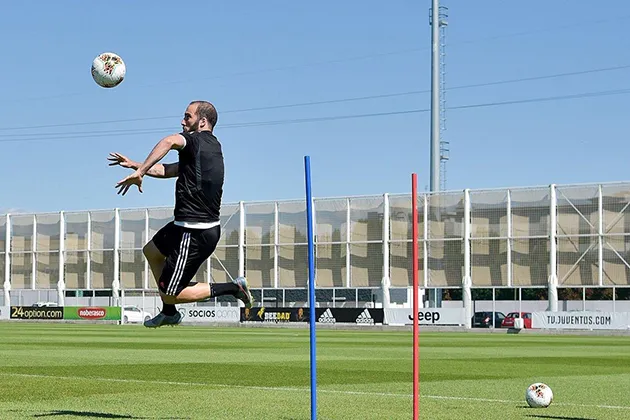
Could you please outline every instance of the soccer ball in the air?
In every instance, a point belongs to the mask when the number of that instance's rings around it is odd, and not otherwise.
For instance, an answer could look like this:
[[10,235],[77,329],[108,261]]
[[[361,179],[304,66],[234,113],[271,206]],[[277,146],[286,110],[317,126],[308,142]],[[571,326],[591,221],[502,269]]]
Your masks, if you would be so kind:
[[121,57],[114,53],[108,52],[104,52],[96,57],[93,61],[91,68],[91,73],[94,80],[99,86],[106,88],[112,88],[118,86],[124,79],[126,72],[126,67],[124,62]]
[[530,385],[527,389],[526,394],[526,400],[529,406],[533,408],[546,408],[552,403],[553,399],[553,393],[550,387],[543,383],[535,383]]

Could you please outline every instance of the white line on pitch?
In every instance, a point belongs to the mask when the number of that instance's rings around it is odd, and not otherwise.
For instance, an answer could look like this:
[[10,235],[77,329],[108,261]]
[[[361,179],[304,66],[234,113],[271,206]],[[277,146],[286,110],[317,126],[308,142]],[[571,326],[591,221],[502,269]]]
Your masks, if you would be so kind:
[[[201,386],[220,388],[234,388],[254,390],[276,391],[305,392],[309,391],[309,388],[274,387],[239,385],[211,383],[184,382],[172,381],[149,380],[95,377],[65,376],[12,373],[0,372],[0,376],[6,376],[30,378],[63,379],[61,380],[94,380],[107,382],[151,384],[164,385]],[[468,397],[421,395],[421,398],[441,400],[469,401],[482,402],[515,404],[522,403],[522,401],[495,399]],[[373,392],[318,389],[317,393],[324,393],[348,395],[360,395],[411,398],[413,394],[387,393]],[[630,406],[600,405],[578,404],[557,402],[553,405],[593,408],[624,410],[630,410]]]

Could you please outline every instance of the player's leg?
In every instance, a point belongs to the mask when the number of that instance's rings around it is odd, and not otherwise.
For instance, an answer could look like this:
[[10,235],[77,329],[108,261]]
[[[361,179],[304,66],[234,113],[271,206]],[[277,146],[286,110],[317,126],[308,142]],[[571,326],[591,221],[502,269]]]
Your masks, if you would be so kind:
[[244,302],[246,307],[251,307],[253,303],[253,298],[249,290],[247,280],[243,277],[238,277],[231,282],[223,283],[199,283],[191,284],[183,289],[175,296],[170,296],[161,293],[162,300],[169,303],[176,304],[204,301],[210,298],[225,295],[232,295]]
[[[158,280],[158,287],[161,298],[164,303],[164,309],[152,319],[143,323],[147,327],[155,328],[165,325],[176,325],[182,322],[182,315],[175,310],[169,313],[169,308],[175,308],[174,304],[201,300],[209,298],[209,289],[207,284],[203,287],[191,281],[207,257],[206,244],[203,237],[204,230],[197,230],[174,226],[169,236],[169,242],[174,245],[168,254]],[[186,289],[193,289],[195,299],[176,299]]]
[[[166,236],[166,232],[158,232],[155,237],[146,244],[142,250],[143,253],[146,258],[156,283],[157,284],[166,263],[166,257],[160,250],[156,244],[157,241],[163,249],[168,249],[167,245],[163,243]],[[163,298],[162,300],[162,312],[166,315],[174,315],[177,311],[174,304],[165,303]],[[169,228],[165,227],[164,230],[168,231]]]
[[[147,244],[143,248],[143,253],[147,260],[154,277],[156,284],[159,281],[166,262],[166,256],[172,252],[174,242],[177,238],[178,233],[172,221],[161,228]],[[163,302],[162,312],[168,315],[174,315],[177,311],[174,305]]]
[[156,285],[160,276],[166,261],[166,256],[158,249],[153,240],[150,240],[143,248],[143,253],[148,262],[150,268],[156,281]]
[[219,241],[221,230],[219,226],[204,230],[188,230],[189,237],[186,244],[186,259],[180,267],[181,273],[177,273],[181,278],[178,285],[171,284],[170,288],[162,297],[164,302],[177,304],[203,301],[213,297],[225,295],[232,295],[243,301],[246,307],[251,307],[253,300],[246,279],[242,277],[236,278],[232,282],[222,283],[193,283],[189,281],[195,276],[201,266],[214,252]]
[[[214,251],[220,237],[220,226],[204,230],[186,229],[175,226],[176,234],[170,235],[176,245],[167,256],[158,281],[158,288],[165,306],[183,303],[202,301],[212,297],[230,294],[243,301],[246,307],[251,307],[253,300],[245,278],[240,277],[231,282],[219,284],[199,283],[193,283],[192,280],[201,266]],[[181,323],[181,313],[167,314],[164,310],[159,314],[144,324],[148,327],[158,327],[164,325],[175,325]]]
[[[169,285],[168,283],[175,274],[181,262],[182,258],[185,258],[185,249],[187,237],[183,229],[172,222],[161,229],[145,247],[145,255],[153,261],[152,271],[155,277],[163,304],[162,310],[154,317],[144,322],[145,327],[155,328],[164,325],[178,325],[181,321],[181,315],[177,310],[173,302],[165,299],[166,291]],[[162,262],[159,255],[166,256]]]

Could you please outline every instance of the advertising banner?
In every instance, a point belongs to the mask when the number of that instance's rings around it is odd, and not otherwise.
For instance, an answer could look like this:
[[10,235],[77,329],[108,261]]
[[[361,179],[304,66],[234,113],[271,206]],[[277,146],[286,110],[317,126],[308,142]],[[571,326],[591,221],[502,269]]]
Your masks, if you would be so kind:
[[63,313],[63,319],[70,320],[114,320],[121,321],[121,312],[122,312],[120,307],[103,306],[96,306],[92,307],[86,306],[65,306]]
[[241,321],[246,322],[284,323],[295,322],[309,322],[309,309],[300,307],[289,308],[267,307],[253,307],[251,308],[240,308]]
[[630,329],[630,313],[626,312],[608,312],[586,311],[556,312],[544,311],[546,312],[532,312],[532,328],[551,329],[607,330]]
[[10,307],[6,306],[2,306],[1,308],[0,306],[0,320],[6,320],[10,319]]
[[[418,315],[418,324],[424,326],[443,325],[441,326],[452,325],[465,325],[465,312],[464,308],[420,308]],[[389,308],[384,309],[385,317],[385,323],[389,325],[413,325],[412,308]]]
[[10,306],[10,319],[23,319],[56,320],[63,319],[64,315],[64,307],[43,307],[21,306]]
[[379,308],[316,308],[317,323],[327,324],[344,323],[349,323],[359,325],[368,325],[383,324],[384,318],[384,314],[383,309]]
[[194,307],[180,307],[179,310],[183,317],[182,324],[188,323],[221,322],[225,322],[238,323],[241,318],[241,311],[239,307],[202,307],[196,306]]
[[[324,324],[349,323],[359,325],[367,325],[382,324],[384,317],[383,309],[377,308],[315,308],[316,323]],[[249,309],[241,308],[241,321],[246,322],[252,321],[257,322],[281,323],[296,322],[309,322],[310,318],[309,307],[299,308],[256,307]]]

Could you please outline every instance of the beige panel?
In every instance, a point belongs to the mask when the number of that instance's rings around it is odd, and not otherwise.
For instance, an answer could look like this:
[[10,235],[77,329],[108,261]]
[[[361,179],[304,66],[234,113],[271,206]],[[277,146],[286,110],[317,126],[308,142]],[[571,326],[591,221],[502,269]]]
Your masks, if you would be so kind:
[[428,214],[429,224],[428,229],[429,239],[463,238],[464,216],[464,198],[463,193],[443,193],[429,195],[428,200]]
[[533,188],[529,189],[519,189],[511,191],[512,231],[512,235],[516,237],[531,236],[548,236],[550,231],[550,219],[549,215],[550,209],[550,192],[549,188]]
[[[412,240],[412,216],[411,195],[403,196],[390,196],[389,200],[390,210],[390,240]],[[418,235],[421,240],[424,235],[424,203],[423,196],[419,196],[417,205],[418,217]]]
[[308,249],[307,245],[284,245],[279,247],[279,287],[306,287],[308,283]]
[[429,272],[428,287],[440,287],[461,286],[463,277],[464,258],[463,249],[463,240],[451,240],[449,241],[430,241],[428,244],[428,253],[429,259],[428,264]]
[[296,243],[306,243],[308,239],[306,212],[306,203],[303,201],[298,201],[294,202],[283,202],[278,203],[279,244]]
[[630,234],[630,184],[622,184],[618,185],[602,186],[603,226],[605,233],[626,234]]
[[114,249],[115,216],[115,211],[99,211],[97,212],[91,212],[91,249],[98,250],[107,249],[105,250]]
[[549,241],[545,238],[538,238],[534,239],[514,239],[512,242],[512,266],[513,286],[532,286],[547,285],[549,277]]
[[347,201],[344,199],[323,199],[314,201],[316,230],[315,228],[316,242],[320,243],[325,242],[347,242]]
[[92,289],[111,289],[112,284],[114,277],[114,251],[91,251],[91,283]]
[[11,252],[20,252],[33,250],[33,223],[34,219],[32,215],[18,215],[14,216],[11,216]]
[[317,287],[345,287],[346,283],[346,244],[318,244],[316,247],[316,279],[315,283]]
[[382,269],[383,265],[383,245],[380,243],[369,243],[367,244],[351,244],[350,249],[351,254],[350,258],[351,270],[351,287],[380,287],[382,281],[383,273]]
[[556,188],[557,206],[557,224],[558,234],[572,235],[585,234],[594,234],[598,232],[599,214],[598,216],[599,198],[599,190],[597,186],[589,186],[567,187],[560,186]]
[[[630,212],[622,211],[623,210],[617,211],[603,210],[603,216],[604,222],[603,231],[607,234],[630,234]],[[630,209],[629,205],[627,209]]]
[[505,237],[508,235],[507,216],[507,191],[480,191],[478,192],[470,191],[471,215],[471,237],[483,238],[494,237]]
[[120,223],[120,249],[141,249],[145,243],[145,211],[140,210],[119,211]]
[[122,289],[140,289],[144,288],[144,257],[141,250],[120,250],[120,260],[119,264],[120,270],[120,281]]
[[350,199],[351,236],[351,241],[382,241],[383,237],[383,224],[384,204],[383,197],[362,198],[354,198]]
[[557,238],[557,247],[558,284],[562,286],[579,286],[586,285],[591,286],[599,284],[599,279],[597,237],[570,237],[568,238]]
[[301,242],[303,243],[307,241],[307,237],[302,237],[302,233],[294,225],[285,225],[281,224],[279,227],[279,244],[289,244]]
[[[558,214],[557,235],[575,235],[579,234],[580,226],[584,221],[579,215],[574,213],[559,215]],[[589,233],[588,231],[585,233]]]
[[60,214],[44,214],[36,216],[37,225],[36,242],[36,251],[58,251],[60,247],[60,221],[61,219]]
[[245,204],[246,222],[245,232],[246,245],[274,244],[275,240],[275,207],[273,203],[265,203],[261,204]]
[[512,234],[514,237],[533,236],[538,232],[531,232],[531,227],[529,223],[529,217],[524,215],[520,215],[512,214]]
[[64,281],[67,289],[87,289],[87,252],[83,251],[76,252],[74,251],[66,251],[64,257],[65,261],[64,270]]
[[14,253],[10,255],[11,269],[11,285],[12,289],[31,289],[32,285],[32,261],[33,253]]
[[627,236],[623,237],[609,237],[605,239],[604,246],[603,281],[604,285],[613,286],[626,286],[630,285],[630,237]]
[[36,252],[36,289],[56,289],[59,278],[59,252]]
[[274,283],[274,246],[256,246],[248,245],[245,249],[246,258],[245,263],[246,276],[250,286],[254,288],[269,287],[273,287]]
[[88,212],[83,213],[68,213],[64,215],[65,221],[65,241],[64,245],[66,250],[87,250],[88,246],[87,242],[88,230]]
[[508,281],[507,244],[507,240],[503,239],[476,239],[471,241],[471,270],[472,286],[477,287],[508,286]]
[[[405,242],[391,242],[389,246],[390,250],[390,273],[391,285],[394,287],[409,287],[413,285],[413,256],[412,258],[413,245],[410,240]],[[424,269],[423,242],[418,243],[418,279],[420,287],[424,285]]]

